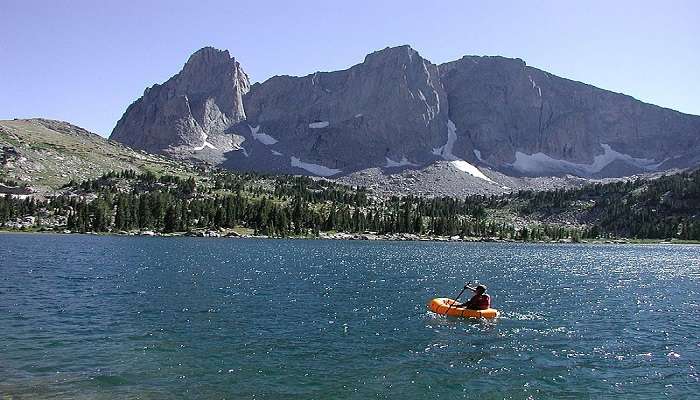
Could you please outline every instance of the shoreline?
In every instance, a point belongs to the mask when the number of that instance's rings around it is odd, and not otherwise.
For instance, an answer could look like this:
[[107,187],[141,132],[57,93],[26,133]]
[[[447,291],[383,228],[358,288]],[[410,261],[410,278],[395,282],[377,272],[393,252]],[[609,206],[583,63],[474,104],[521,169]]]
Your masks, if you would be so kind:
[[184,237],[218,239],[262,239],[317,240],[378,241],[407,242],[437,242],[460,243],[509,243],[532,244],[633,244],[700,245],[700,241],[676,239],[665,240],[659,239],[630,239],[626,238],[606,239],[589,239],[576,241],[570,238],[555,240],[526,241],[514,239],[503,239],[496,237],[480,237],[440,236],[419,235],[402,233],[394,234],[323,232],[317,236],[298,236],[292,235],[284,237],[257,235],[246,233],[239,233],[233,230],[216,231],[212,230],[201,230],[195,231],[166,233],[151,231],[111,232],[81,232],[46,230],[24,230],[0,229],[0,234],[37,234],[60,235],[73,235],[133,237],[159,237],[163,238],[178,237]]

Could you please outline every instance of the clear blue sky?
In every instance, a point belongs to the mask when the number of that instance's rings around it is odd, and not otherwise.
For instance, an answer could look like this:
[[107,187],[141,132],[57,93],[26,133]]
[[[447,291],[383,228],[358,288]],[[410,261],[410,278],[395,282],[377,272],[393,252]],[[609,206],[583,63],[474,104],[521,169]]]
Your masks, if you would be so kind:
[[409,44],[435,64],[456,59],[466,54],[519,57],[531,65],[555,74],[631,95],[641,100],[693,114],[700,114],[700,1],[567,1],[469,1],[465,0],[421,1],[331,1],[246,1],[170,1],[0,0],[0,119],[34,117],[62,119],[107,136],[128,105],[142,94],[145,87],[165,80],[178,71],[191,53],[206,45],[230,50],[255,82],[277,74],[304,75],[317,71],[342,69],[362,61],[366,53],[389,46]]

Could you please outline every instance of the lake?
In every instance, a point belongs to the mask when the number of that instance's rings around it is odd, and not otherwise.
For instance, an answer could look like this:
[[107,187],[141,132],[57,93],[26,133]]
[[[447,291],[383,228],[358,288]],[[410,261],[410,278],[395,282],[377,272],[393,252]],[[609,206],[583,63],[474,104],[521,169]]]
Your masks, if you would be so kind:
[[[0,239],[0,398],[143,399],[261,399],[592,398],[699,398],[700,391],[700,247],[689,245],[599,245],[329,241],[301,240],[157,238],[73,235],[1,234]],[[454,297],[466,281],[488,284],[494,307],[502,310],[502,317],[494,322],[446,318],[427,312],[426,304],[432,297]]]

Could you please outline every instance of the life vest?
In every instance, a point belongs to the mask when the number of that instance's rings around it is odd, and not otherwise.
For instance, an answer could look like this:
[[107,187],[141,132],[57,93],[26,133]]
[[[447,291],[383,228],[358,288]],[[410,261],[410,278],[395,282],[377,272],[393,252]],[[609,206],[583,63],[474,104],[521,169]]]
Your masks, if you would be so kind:
[[484,310],[490,308],[490,296],[487,294],[483,294],[481,295],[475,295],[469,300],[470,306],[470,308]]

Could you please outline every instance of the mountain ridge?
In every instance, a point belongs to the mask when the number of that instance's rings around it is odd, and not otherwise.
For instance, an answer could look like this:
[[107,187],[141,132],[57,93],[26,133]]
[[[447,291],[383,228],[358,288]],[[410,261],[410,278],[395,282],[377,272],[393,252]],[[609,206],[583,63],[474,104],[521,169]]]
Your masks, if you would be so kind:
[[548,75],[551,75],[558,78],[572,83],[584,85],[596,89],[627,97],[635,101],[651,106],[681,114],[685,116],[700,117],[700,114],[695,114],[677,110],[669,106],[662,106],[649,101],[640,99],[632,95],[616,90],[603,88],[597,84],[588,83],[574,78],[568,78],[548,71],[538,66],[528,64],[526,60],[518,57],[512,57],[497,55],[469,55],[464,55],[457,60],[447,61],[436,65],[442,67],[454,63],[466,58],[492,58],[505,60],[518,61],[522,62],[525,67],[533,69]]
[[[402,169],[423,168],[439,160],[447,160],[465,173],[484,179],[479,169],[489,168],[512,176],[560,176],[571,174],[588,178],[621,176],[700,165],[700,117],[642,102],[630,96],[551,74],[526,64],[522,59],[497,56],[469,56],[435,65],[408,45],[384,48],[366,55],[363,61],[343,70],[312,73],[304,76],[278,75],[251,85],[241,65],[226,51],[205,47],[192,55],[181,72],[164,83],[174,95],[164,99],[144,96],[138,100],[151,113],[129,107],[110,137],[135,147],[185,158],[202,159],[230,169],[343,177],[369,168],[383,168],[388,173]],[[224,73],[202,74],[206,66],[196,69],[200,76],[183,86],[172,80],[184,72],[195,54],[214,54],[226,60]]]

